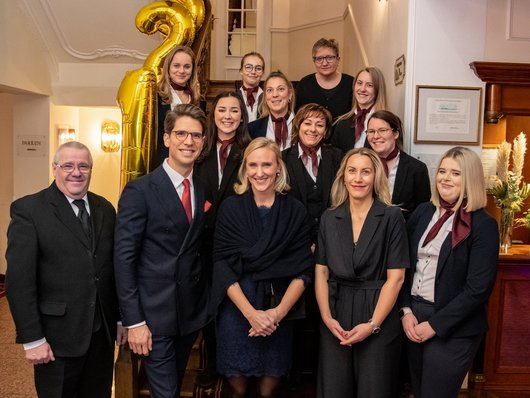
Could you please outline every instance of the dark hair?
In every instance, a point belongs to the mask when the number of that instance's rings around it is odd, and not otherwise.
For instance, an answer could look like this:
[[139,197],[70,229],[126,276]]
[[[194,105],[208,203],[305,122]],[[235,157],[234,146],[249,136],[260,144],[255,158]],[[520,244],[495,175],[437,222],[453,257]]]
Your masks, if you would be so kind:
[[201,125],[203,134],[205,134],[207,127],[206,117],[204,113],[198,106],[191,104],[179,104],[174,107],[174,109],[167,112],[165,117],[164,124],[164,131],[167,135],[171,133],[177,119],[186,116],[198,121]]
[[400,118],[392,112],[384,110],[380,110],[373,113],[369,119],[368,122],[373,119],[379,119],[384,121],[388,123],[393,132],[397,132],[398,136],[396,139],[396,145],[399,150],[403,152],[403,126]]
[[321,143],[327,140],[331,134],[332,117],[330,112],[324,107],[318,104],[314,103],[308,103],[300,108],[296,114],[293,122],[292,127],[291,145],[296,145],[299,141],[299,130],[301,125],[306,118],[313,116],[322,117],[325,121],[326,125],[326,129],[323,137]]
[[223,91],[216,96],[212,104],[211,110],[208,117],[208,126],[206,134],[206,140],[205,149],[203,153],[203,157],[208,155],[217,141],[218,133],[218,129],[215,123],[215,110],[219,101],[223,98],[236,98],[240,107],[241,117],[241,122],[237,128],[235,133],[236,141],[242,153],[243,153],[247,145],[250,143],[251,139],[248,129],[248,117],[245,105],[241,96],[236,91]]

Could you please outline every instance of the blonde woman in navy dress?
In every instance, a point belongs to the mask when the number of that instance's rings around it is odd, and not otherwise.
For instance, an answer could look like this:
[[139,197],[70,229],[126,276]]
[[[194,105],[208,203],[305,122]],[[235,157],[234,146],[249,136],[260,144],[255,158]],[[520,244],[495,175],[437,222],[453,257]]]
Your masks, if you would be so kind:
[[317,398],[353,397],[372,398],[395,398],[397,394],[397,379],[401,342],[401,328],[396,302],[409,262],[405,222],[400,209],[391,205],[389,190],[383,166],[377,154],[370,149],[358,148],[349,151],[343,160],[332,187],[332,207],[322,215],[317,249],[315,275],[315,289],[322,320],[320,331],[320,356],[317,386]]

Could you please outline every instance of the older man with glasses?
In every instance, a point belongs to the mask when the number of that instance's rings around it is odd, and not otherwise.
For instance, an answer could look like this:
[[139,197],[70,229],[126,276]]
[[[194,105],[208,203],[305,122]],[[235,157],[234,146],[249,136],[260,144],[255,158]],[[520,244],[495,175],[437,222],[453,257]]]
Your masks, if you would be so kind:
[[58,148],[52,164],[55,180],[49,187],[35,194],[16,200],[11,207],[11,222],[8,229],[7,266],[6,280],[7,296],[17,332],[16,341],[23,344],[27,361],[34,365],[35,385],[39,398],[91,398],[95,397],[110,398],[113,372],[114,340],[121,344],[126,341],[126,330],[117,325],[118,308],[113,271],[113,241],[115,210],[107,200],[88,191],[92,169],[92,158],[88,148],[79,142],[67,142]]

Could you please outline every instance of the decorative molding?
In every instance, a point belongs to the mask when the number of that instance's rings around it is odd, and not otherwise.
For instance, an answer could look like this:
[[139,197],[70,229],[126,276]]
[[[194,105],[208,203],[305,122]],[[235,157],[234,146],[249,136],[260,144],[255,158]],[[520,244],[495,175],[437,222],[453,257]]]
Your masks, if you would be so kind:
[[[59,25],[53,13],[48,0],[40,0],[40,5],[58,41],[65,52],[78,59],[85,60],[89,60],[101,58],[109,56],[114,57],[118,57],[123,56],[143,60],[149,55],[133,49],[128,49],[118,45],[113,45],[87,52],[78,51],[69,43]],[[40,14],[37,19],[35,6],[36,2],[35,0],[21,0],[24,2],[27,9],[39,31],[44,39],[48,36],[42,31],[40,19],[43,17]],[[49,48],[49,43],[45,45]]]
[[528,15],[528,11],[530,10],[530,5],[528,5],[527,0],[518,0],[523,1],[527,8],[527,9],[522,10],[516,6],[521,4],[516,0],[509,0],[508,3],[507,33],[507,40],[512,41],[530,41],[530,28],[527,26],[524,27],[528,32],[526,36],[521,36],[521,33],[517,33],[516,31],[522,28],[515,26],[515,22],[514,20],[516,15]]

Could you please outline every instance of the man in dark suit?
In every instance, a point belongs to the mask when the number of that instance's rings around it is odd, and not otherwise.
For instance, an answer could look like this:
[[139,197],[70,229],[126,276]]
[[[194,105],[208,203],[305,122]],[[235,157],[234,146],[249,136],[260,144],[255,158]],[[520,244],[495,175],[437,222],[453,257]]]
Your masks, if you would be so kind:
[[[16,341],[24,344],[26,359],[34,365],[36,391],[40,398],[88,397],[111,397],[114,351],[114,340],[116,336],[118,310],[112,261],[115,212],[113,206],[105,199],[88,191],[92,168],[92,157],[87,147],[79,142],[69,142],[59,146],[52,164],[55,181],[46,189],[15,201],[11,207],[11,222],[8,229],[7,268],[6,278],[7,296],[17,332]],[[118,343],[126,342],[126,331],[120,326],[118,330]]]
[[199,330],[207,323],[208,286],[199,257],[200,238],[208,205],[205,199],[205,187],[193,174],[193,165],[203,149],[206,120],[204,113],[195,105],[176,105],[174,110],[167,113],[164,123],[164,143],[169,149],[169,156],[159,167],[149,174],[127,184],[119,200],[115,237],[115,269],[119,300],[123,323],[129,330],[129,344],[133,352],[142,355],[151,391],[151,396],[155,398],[178,398],[188,357]]

